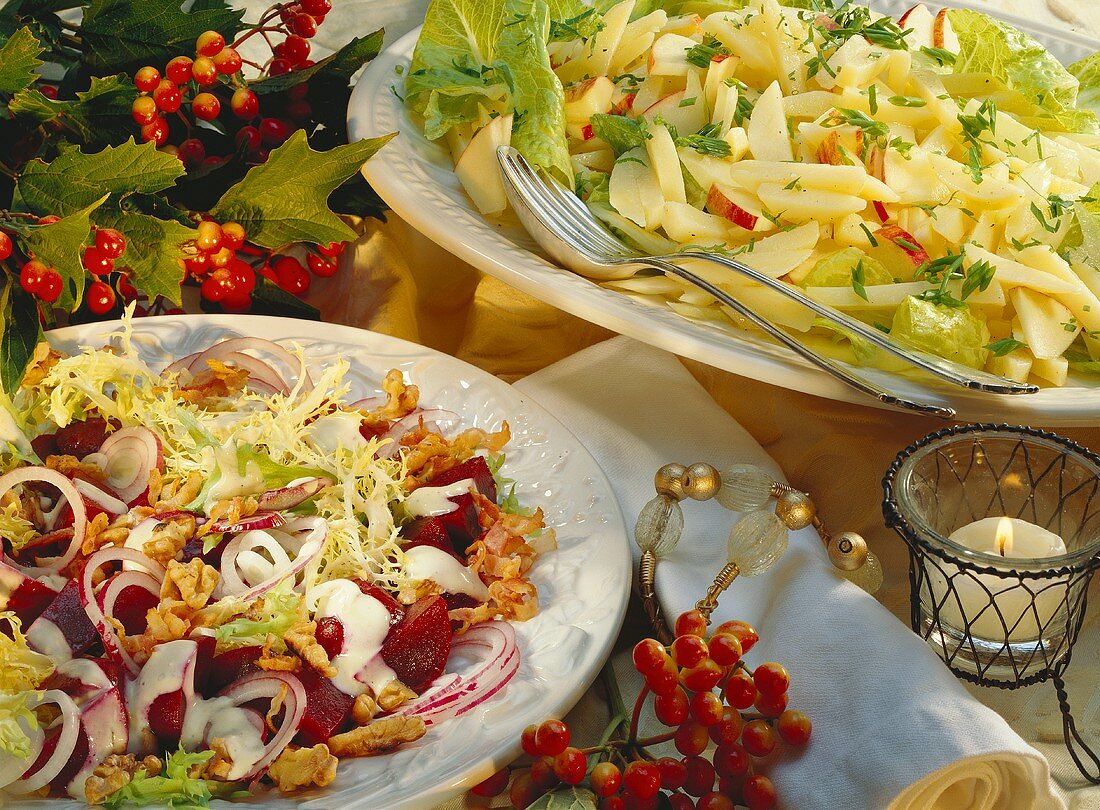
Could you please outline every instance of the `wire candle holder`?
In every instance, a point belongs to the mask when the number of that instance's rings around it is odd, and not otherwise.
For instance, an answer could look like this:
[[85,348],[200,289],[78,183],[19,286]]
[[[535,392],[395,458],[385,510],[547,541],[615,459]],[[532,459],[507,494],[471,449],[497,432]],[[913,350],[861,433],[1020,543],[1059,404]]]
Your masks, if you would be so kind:
[[[1100,456],[1058,435],[1026,427],[980,424],[948,428],[931,434],[900,452],[884,478],[884,518],[908,545],[912,626],[957,676],[979,685],[1013,689],[1051,679],[1057,692],[1065,743],[1077,767],[1090,782],[1100,785],[1100,759],[1076,730],[1063,678],[1086,612],[1089,583],[1100,562]],[[1013,521],[1061,541],[1054,554],[1020,555],[1002,540],[1000,524]],[[997,543],[980,551],[960,538],[973,526],[991,521],[998,526]]]

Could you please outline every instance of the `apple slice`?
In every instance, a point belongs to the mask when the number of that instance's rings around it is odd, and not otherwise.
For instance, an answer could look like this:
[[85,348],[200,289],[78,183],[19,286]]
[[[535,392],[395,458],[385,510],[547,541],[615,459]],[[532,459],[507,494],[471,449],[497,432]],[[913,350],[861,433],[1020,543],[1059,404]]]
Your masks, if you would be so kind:
[[684,89],[662,98],[641,113],[648,123],[653,123],[659,115],[664,121],[676,128],[679,133],[694,133],[700,130],[707,122],[706,104],[700,93],[689,95]]
[[682,244],[695,243],[711,244],[725,242],[729,234],[729,222],[724,218],[703,212],[685,203],[669,201],[665,203],[662,219],[662,227],[669,238]]
[[643,228],[654,229],[659,225],[664,205],[664,199],[656,176],[647,163],[647,156],[644,148],[638,147],[625,154],[615,165],[612,171],[609,183],[609,196],[610,204],[619,214]]
[[1060,387],[1065,385],[1068,377],[1068,360],[1064,357],[1036,359],[1032,363],[1031,373],[1036,376],[1051,383],[1052,385]]
[[755,200],[750,194],[730,187],[724,187],[714,184],[709,190],[706,203],[707,210],[716,215],[724,218],[745,230],[754,231],[760,222],[770,223],[763,217]]
[[567,122],[585,124],[590,120],[593,114],[610,112],[612,105],[612,98],[616,88],[615,84],[605,76],[599,76],[582,82],[566,90],[564,109]]
[[817,162],[822,164],[841,165],[855,165],[859,160],[863,147],[863,131],[855,127],[839,127],[831,130],[820,143],[816,151]]
[[481,213],[485,215],[499,214],[507,208],[508,202],[497,158],[497,149],[510,143],[513,116],[511,114],[493,119],[474,136],[456,163],[455,171],[465,190]]
[[868,254],[882,263],[894,278],[908,281],[912,279],[917,268],[929,261],[929,255],[912,234],[895,225],[885,225],[873,233],[875,244],[870,245],[866,250]]
[[661,36],[654,41],[648,60],[649,75],[678,76],[687,76],[689,65],[686,53],[698,43],[691,39],[679,34],[669,33]]
[[650,129],[650,137],[645,143],[650,164],[656,175],[663,197],[668,202],[687,203],[683,174],[676,146],[667,127],[659,124]]
[[765,183],[758,186],[757,193],[762,203],[769,211],[782,213],[785,220],[800,223],[832,221],[863,210],[868,203],[862,198],[836,191],[799,186],[783,185],[776,183]]
[[960,49],[960,40],[954,31],[949,18],[948,9],[944,8],[939,11],[935,17],[932,30],[932,42],[933,46],[957,55]]
[[757,160],[774,161],[794,161],[794,154],[783,104],[783,94],[778,82],[772,82],[756,102],[746,128],[750,149]]
[[1041,359],[1052,359],[1062,356],[1081,330],[1068,307],[1048,296],[1022,287],[1016,287],[1008,293],[1016,312],[1024,339],[1034,357]]
[[918,51],[921,46],[933,47],[935,43],[934,38],[934,27],[937,19],[922,2],[911,7],[898,18],[898,26],[904,31],[910,31],[906,39],[910,49]]

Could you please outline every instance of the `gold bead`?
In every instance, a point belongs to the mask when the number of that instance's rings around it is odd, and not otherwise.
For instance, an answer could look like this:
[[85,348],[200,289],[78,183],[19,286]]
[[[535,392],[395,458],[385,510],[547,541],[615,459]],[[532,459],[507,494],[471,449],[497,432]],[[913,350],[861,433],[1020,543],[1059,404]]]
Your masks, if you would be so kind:
[[810,525],[816,513],[815,506],[807,494],[796,491],[782,493],[778,498],[775,513],[790,530],[798,530]]
[[830,560],[835,567],[844,571],[853,571],[859,569],[868,559],[868,545],[862,536],[854,532],[841,532],[834,536],[828,547],[828,555]]
[[671,463],[663,466],[657,471],[654,480],[656,492],[660,495],[665,495],[677,501],[682,500],[685,496],[682,479],[687,469],[681,464]]
[[681,478],[683,492],[689,497],[695,500],[703,501],[714,497],[721,485],[721,478],[718,472],[712,465],[705,463],[695,463],[686,469]]

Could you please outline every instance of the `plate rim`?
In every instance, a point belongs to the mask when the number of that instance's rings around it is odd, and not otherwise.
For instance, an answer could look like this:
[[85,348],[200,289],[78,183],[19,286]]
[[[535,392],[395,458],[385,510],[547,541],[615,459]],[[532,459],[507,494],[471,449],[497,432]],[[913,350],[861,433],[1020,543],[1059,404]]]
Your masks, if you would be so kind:
[[[607,496],[600,505],[609,520],[601,535],[621,538],[615,545],[615,566],[622,569],[611,581],[619,590],[605,637],[593,637],[596,649],[591,668],[553,700],[552,716],[561,717],[573,708],[593,684],[615,648],[624,623],[632,590],[632,560],[629,530],[620,504],[608,475],[592,454],[567,426],[532,396],[471,363],[438,350],[394,336],[353,326],[279,316],[200,314],[146,316],[133,319],[134,334],[140,336],[143,324],[183,324],[187,333],[212,325],[248,336],[264,330],[300,338],[311,329],[322,330],[312,337],[321,341],[355,345],[363,349],[384,348],[392,353],[388,360],[396,364],[415,359],[443,360],[456,365],[471,379],[491,390],[506,391],[521,401],[537,425],[551,425],[567,439],[568,452],[586,462],[595,480],[583,484],[584,488]],[[518,735],[513,739],[499,739],[481,748],[474,760],[462,767],[461,774],[385,806],[394,810],[428,809],[461,794],[522,754]],[[121,318],[46,330],[45,339],[72,340],[83,346],[122,327]],[[273,793],[270,798],[284,802],[273,806],[323,806],[327,795],[323,789],[286,797]],[[34,807],[84,807],[73,800],[47,798],[35,801]],[[348,808],[373,807],[369,794],[354,802]],[[213,805],[228,808],[243,805],[217,800]],[[263,807],[269,804],[249,802],[245,807]],[[573,592],[562,589],[563,596]],[[249,327],[258,323],[259,329]]]

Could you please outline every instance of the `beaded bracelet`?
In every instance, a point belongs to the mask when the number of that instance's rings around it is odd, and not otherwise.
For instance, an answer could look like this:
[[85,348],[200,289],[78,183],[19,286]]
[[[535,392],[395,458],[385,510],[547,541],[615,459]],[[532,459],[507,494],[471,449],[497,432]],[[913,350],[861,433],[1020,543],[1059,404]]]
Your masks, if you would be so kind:
[[[635,541],[641,550],[640,583],[643,604],[660,640],[667,642],[671,637],[661,617],[654,589],[656,562],[670,554],[679,542],[684,526],[684,517],[680,502],[686,498],[699,501],[714,499],[728,510],[743,514],[730,532],[727,544],[727,562],[696,607],[708,621],[720,595],[740,575],[755,576],[770,568],[782,557],[788,546],[788,531],[814,526],[827,549],[830,560],[843,576],[872,594],[882,585],[883,573],[877,557],[869,550],[863,537],[854,532],[841,532],[834,536],[826,530],[809,495],[776,481],[763,469],[749,464],[737,463],[721,473],[712,465],[700,462],[689,466],[673,463],[662,466],[655,475],[656,496],[643,507],[635,526]],[[771,498],[777,499],[774,510],[764,508]]]

